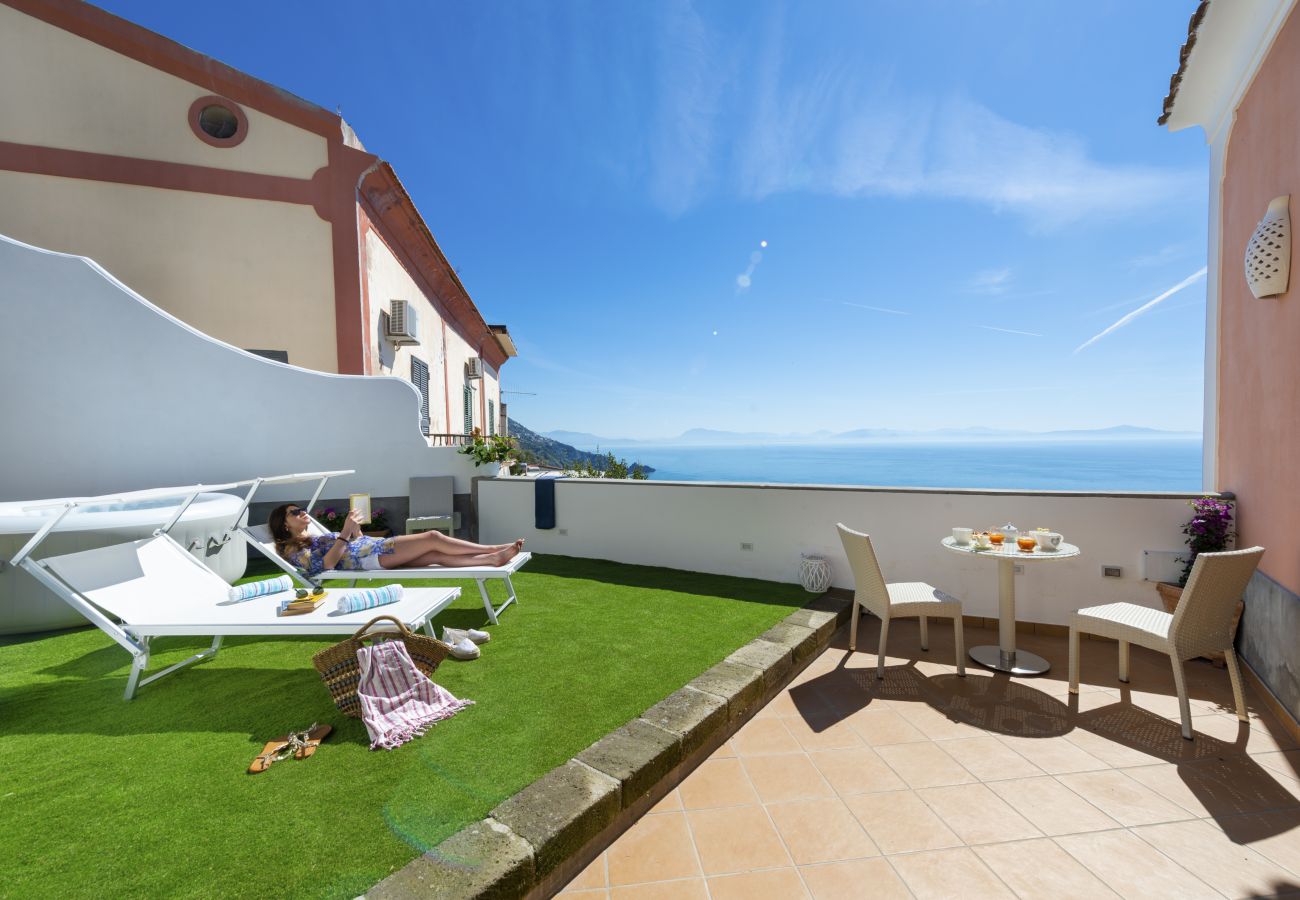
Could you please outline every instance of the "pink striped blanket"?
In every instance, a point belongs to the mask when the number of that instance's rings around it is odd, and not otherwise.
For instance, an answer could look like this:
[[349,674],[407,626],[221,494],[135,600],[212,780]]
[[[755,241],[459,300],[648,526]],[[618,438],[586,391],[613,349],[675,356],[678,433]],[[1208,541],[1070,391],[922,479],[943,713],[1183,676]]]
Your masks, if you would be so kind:
[[410,740],[421,735],[432,725],[474,703],[470,700],[459,700],[429,679],[416,668],[404,644],[399,641],[386,641],[370,647],[360,647],[357,651],[360,673],[358,693],[363,719],[372,742],[371,748],[395,749]]

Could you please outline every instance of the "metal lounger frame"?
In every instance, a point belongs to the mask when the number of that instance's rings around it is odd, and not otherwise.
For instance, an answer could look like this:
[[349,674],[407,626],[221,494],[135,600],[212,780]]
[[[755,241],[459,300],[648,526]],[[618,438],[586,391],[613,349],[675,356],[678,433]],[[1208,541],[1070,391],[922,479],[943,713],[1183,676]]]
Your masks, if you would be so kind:
[[[490,624],[499,624],[499,615],[519,598],[510,576],[531,559],[531,553],[522,552],[505,567],[470,567],[459,569],[448,567],[358,571],[350,570],[328,570],[311,578],[279,555],[253,527],[241,522],[259,488],[265,484],[287,484],[312,481],[319,481],[304,508],[309,511],[320,498],[329,479],[336,476],[351,474],[356,470],[341,470],[331,472],[301,473],[257,478],[250,482],[242,482],[238,486],[250,485],[250,489],[232,523],[229,531],[242,534],[250,545],[305,587],[318,587],[326,580],[347,580],[355,588],[359,580],[387,579],[394,582],[405,578],[472,579],[476,582]],[[494,606],[486,585],[487,580],[502,580],[509,594],[499,606]],[[308,512],[309,524],[320,533],[330,532]]]
[[[24,511],[45,508],[57,511],[36,532],[9,562],[25,571],[88,619],[132,656],[132,666],[124,696],[125,700],[132,700],[139,688],[187,666],[215,657],[225,636],[242,634],[273,635],[277,630],[268,630],[265,624],[230,624],[217,627],[209,648],[142,679],[150,658],[150,641],[152,637],[168,635],[194,635],[194,631],[184,626],[146,628],[116,621],[79,590],[63,578],[45,560],[34,558],[34,552],[68,515],[80,507],[129,500],[176,497],[183,498],[171,518],[149,538],[122,543],[141,545],[160,540],[168,544],[206,576],[221,580],[168,533],[201,492],[228,490],[245,486],[249,481],[221,485],[200,485],[129,492],[107,496],[75,498],[48,503],[36,502],[24,507]],[[349,633],[351,626],[341,632],[337,625],[291,622],[279,632],[295,634],[326,634]],[[432,619],[460,594],[455,590],[425,613],[405,624],[423,627],[433,637]]]

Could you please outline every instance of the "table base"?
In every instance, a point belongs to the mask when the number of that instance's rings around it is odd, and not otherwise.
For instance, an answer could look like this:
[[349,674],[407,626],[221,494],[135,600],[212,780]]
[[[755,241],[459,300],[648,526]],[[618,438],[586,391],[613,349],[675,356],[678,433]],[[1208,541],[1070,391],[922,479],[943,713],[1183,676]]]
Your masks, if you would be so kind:
[[1017,675],[1040,675],[1050,670],[1050,663],[1042,657],[1021,648],[1006,654],[997,645],[981,645],[971,649],[968,656],[976,662],[991,669]]

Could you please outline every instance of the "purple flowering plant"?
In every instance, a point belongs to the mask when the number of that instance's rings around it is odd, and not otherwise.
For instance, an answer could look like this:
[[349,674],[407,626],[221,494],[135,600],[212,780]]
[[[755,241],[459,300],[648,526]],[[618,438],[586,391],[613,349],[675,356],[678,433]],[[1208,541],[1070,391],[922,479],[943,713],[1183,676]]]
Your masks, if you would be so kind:
[[335,507],[326,507],[315,510],[312,515],[327,529],[332,532],[339,532],[346,521],[347,508],[341,510]]
[[[348,512],[348,508],[325,507],[316,509],[312,514],[325,528],[332,532],[339,532],[345,523]],[[387,518],[387,509],[380,507],[371,509],[371,522],[362,527],[367,531],[383,531],[391,528]]]
[[1193,516],[1184,526],[1182,530],[1187,537],[1186,543],[1191,551],[1190,557],[1183,559],[1184,568],[1179,581],[1179,586],[1185,586],[1197,555],[1203,552],[1218,552],[1228,549],[1229,544],[1235,537],[1233,526],[1233,501],[1207,497],[1188,501],[1193,510]]

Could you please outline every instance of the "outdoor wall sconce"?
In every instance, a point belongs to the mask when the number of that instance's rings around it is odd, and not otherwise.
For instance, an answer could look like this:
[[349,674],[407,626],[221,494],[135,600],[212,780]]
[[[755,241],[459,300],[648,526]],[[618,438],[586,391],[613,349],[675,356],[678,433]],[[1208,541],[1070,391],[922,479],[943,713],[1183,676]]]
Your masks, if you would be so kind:
[[1289,195],[1284,195],[1271,200],[1264,217],[1257,227],[1247,245],[1245,258],[1246,280],[1251,291],[1257,299],[1281,295],[1287,291],[1291,250],[1289,206]]

